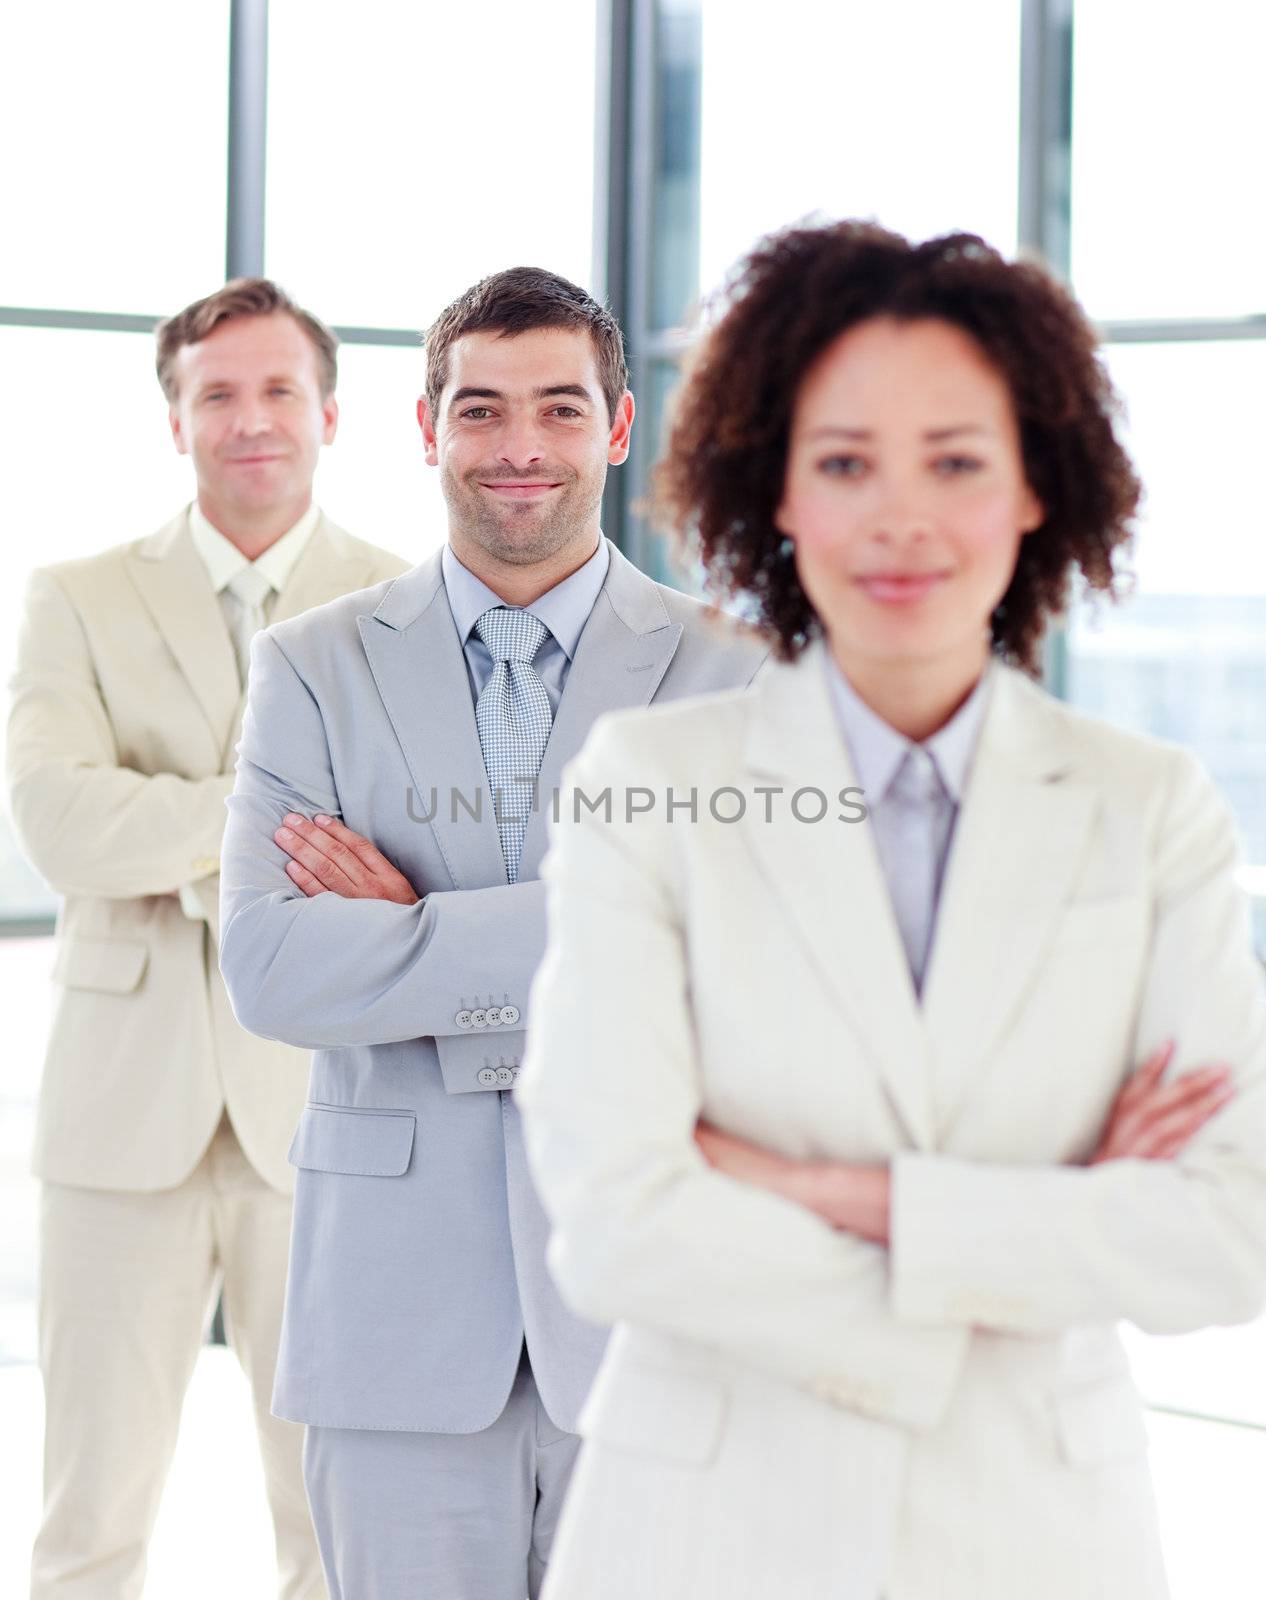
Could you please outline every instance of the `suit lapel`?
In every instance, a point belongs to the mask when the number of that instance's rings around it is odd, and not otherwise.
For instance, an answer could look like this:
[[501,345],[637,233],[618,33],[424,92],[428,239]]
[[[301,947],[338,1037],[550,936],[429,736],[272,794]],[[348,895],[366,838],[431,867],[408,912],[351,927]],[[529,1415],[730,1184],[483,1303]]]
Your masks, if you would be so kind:
[[278,595],[270,619],[270,623],[279,623],[364,586],[369,576],[364,556],[356,551],[345,533],[322,515],[290,573],[284,587]]
[[1042,959],[1079,870],[1096,804],[1096,789],[1077,778],[1062,726],[1042,693],[1011,669],[998,671],[951,848],[924,991],[924,1017],[934,1053],[933,1071],[939,1137],[947,1135],[973,1083],[1042,971]]
[[191,537],[187,512],[138,547],[128,558],[128,568],[134,585],[204,713],[217,750],[223,751],[233,728],[241,694],[236,658],[219,602]]
[[[345,533],[322,515],[276,599],[269,619],[270,624],[279,623],[364,586],[371,575],[362,556],[356,553]],[[228,766],[240,740],[246,697],[245,689],[239,692],[236,710],[223,751],[223,764]]]
[[[891,1103],[916,1147],[929,1148],[934,1137],[927,1086],[927,1046],[907,962],[869,825],[839,822],[839,791],[857,783],[830,702],[825,675],[824,646],[816,642],[792,665],[774,666],[758,679],[745,763],[753,781],[781,786],[782,794],[770,799],[774,820],[766,822],[764,804],[750,802],[740,826],[778,904],[844,1015],[865,1041],[879,1069]],[[800,822],[791,813],[790,800],[796,789],[821,789],[829,803],[824,821]],[[857,1064],[839,1059],[839,1072],[857,1071]],[[810,796],[800,808],[813,816],[815,803]]]
[[[466,664],[443,582],[439,554],[395,580],[373,616],[359,619],[362,640],[373,676],[413,780],[418,815],[434,814],[430,824],[456,889],[467,889],[507,882],[476,723]],[[458,796],[468,800],[472,809],[480,795],[478,821],[463,806]]]
[[681,623],[672,623],[657,586],[611,546],[608,574],[580,638],[542,761],[538,784],[539,805],[527,829],[520,867],[520,879],[537,878],[548,843],[548,825],[554,793],[560,788],[563,768],[579,753],[596,718],[604,712],[646,705],[653,698],[676,651],[683,632]]

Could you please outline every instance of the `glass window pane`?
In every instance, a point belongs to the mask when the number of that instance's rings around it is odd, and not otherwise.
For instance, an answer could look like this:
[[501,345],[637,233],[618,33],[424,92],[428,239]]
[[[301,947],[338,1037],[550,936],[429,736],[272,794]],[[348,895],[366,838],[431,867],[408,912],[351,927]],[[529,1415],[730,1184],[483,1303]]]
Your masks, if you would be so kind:
[[[165,403],[153,371],[153,340],[146,335],[0,327],[0,367],[7,379],[0,391],[0,437],[22,440],[22,449],[11,452],[0,487],[0,525],[11,531],[0,551],[0,670],[7,681],[19,623],[28,569],[93,553],[118,543],[146,536],[171,518],[194,494],[192,468],[171,443]],[[340,428],[335,444],[323,454],[316,485],[317,499],[350,532],[417,561],[440,544],[445,526],[437,473],[424,466],[414,410],[424,364],[420,350],[345,346],[340,353]],[[50,914],[55,902],[18,856],[0,812],[0,918]],[[75,426],[81,415],[91,416],[91,427]],[[74,449],[74,472],[66,471],[69,450]]]
[[1200,754],[1236,813],[1263,898],[1257,901],[1258,944],[1266,951],[1266,547],[1266,510],[1258,490],[1260,396],[1266,386],[1266,342],[1118,346],[1109,350],[1109,365],[1129,407],[1128,441],[1148,493],[1134,557],[1137,589],[1121,606],[1077,613],[1069,635],[1069,693],[1075,702],[1113,721],[1180,742]]
[[0,483],[0,523],[9,533],[0,547],[0,642],[7,670],[19,620],[26,572],[31,568],[78,557],[154,531],[192,497],[192,476],[188,460],[177,455],[168,426],[166,404],[154,372],[154,342],[149,335],[0,327],[0,438],[21,441],[21,447],[8,453]]
[[[0,549],[0,674],[8,681],[29,569],[78,557],[155,531],[192,496],[189,462],[177,455],[168,429],[166,405],[153,371],[153,339],[146,335],[0,327],[0,437],[22,443],[7,455],[0,487],[0,525],[9,532]],[[6,820],[0,812],[0,919],[50,915],[56,902],[18,854]]]
[[1266,57],[1266,7],[1237,0],[1204,0],[1198,10],[1146,0],[1113,0],[1111,4],[1079,3],[1075,11],[1074,58],[1072,270],[1077,291],[1091,312],[1101,318],[1229,316],[1266,311],[1266,208],[1260,203],[1262,150],[1266,149],[1266,100],[1261,87],[1261,66]]
[[962,228],[978,232],[1006,252],[1016,242],[1020,9],[1018,0],[976,0],[970,11],[935,0],[899,5],[823,5],[820,0],[781,0],[774,10],[763,0],[706,0],[703,7],[702,155],[702,281],[705,291],[715,285],[731,262],[762,233],[818,209],[834,216],[868,216],[915,237]]
[[700,0],[659,0],[655,36],[655,113],[650,158],[652,170],[651,226],[648,244],[650,282],[645,313],[652,331],[682,325],[700,290],[700,105],[702,36]]
[[516,264],[541,265],[587,285],[591,275],[596,0],[558,0],[546,7],[499,0],[472,6],[407,6],[368,0],[357,8],[354,25],[340,0],[273,0],[270,10],[268,269],[326,320],[354,325],[422,327],[457,293],[486,274]]
[[173,310],[224,281],[229,0],[173,5],[170,0],[129,0],[129,5],[34,5],[6,7],[0,66],[0,146],[7,152],[0,175],[0,214],[5,218],[5,243],[0,271],[0,304],[162,314]]
[[644,509],[650,469],[661,453],[670,400],[682,377],[676,360],[658,359],[644,364],[635,395],[638,408],[634,428],[634,449],[626,465],[611,471],[629,474],[627,503],[630,509],[626,551],[641,569],[657,580],[694,593],[699,589],[699,574],[688,572],[679,557],[674,540],[653,526],[640,512]]
[[444,543],[447,525],[437,469],[425,465],[420,431],[416,418],[416,404],[423,387],[425,364],[421,348],[356,345],[342,345],[339,354],[339,427],[334,445],[323,452],[315,493],[328,514],[351,534],[399,554],[405,560],[417,563]]

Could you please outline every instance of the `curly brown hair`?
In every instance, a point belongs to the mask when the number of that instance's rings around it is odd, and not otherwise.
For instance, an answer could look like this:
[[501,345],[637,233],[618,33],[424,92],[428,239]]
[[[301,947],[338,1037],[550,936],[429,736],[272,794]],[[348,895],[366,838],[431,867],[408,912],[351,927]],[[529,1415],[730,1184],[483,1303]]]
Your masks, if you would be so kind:
[[1010,263],[977,236],[960,232],[917,244],[872,224],[847,221],[821,226],[797,225],[766,237],[734,268],[714,303],[719,314],[690,355],[673,410],[666,450],[652,477],[652,512],[701,563],[713,593],[746,601],[784,659],[796,656],[821,626],[796,572],[791,545],[773,521],[782,495],[792,416],[800,384],[817,357],[843,332],[871,318],[939,319],[967,332],[1008,382],[1017,418],[1025,475],[1046,514],[1041,526],[1022,540],[1015,574],[991,618],[993,652],[1036,676],[1042,636],[1050,618],[1066,610],[1075,569],[1091,590],[1115,595],[1114,556],[1126,546],[1141,493],[1136,473],[1113,428],[1120,402],[1098,357],[1096,333],[1070,293],[1034,262]]

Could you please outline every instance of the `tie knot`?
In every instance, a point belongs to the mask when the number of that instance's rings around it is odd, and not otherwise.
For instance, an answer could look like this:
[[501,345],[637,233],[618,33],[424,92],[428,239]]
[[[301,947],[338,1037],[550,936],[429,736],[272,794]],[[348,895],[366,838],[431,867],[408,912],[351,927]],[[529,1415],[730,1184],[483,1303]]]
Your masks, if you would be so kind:
[[249,565],[240,569],[229,581],[227,587],[244,608],[261,607],[273,590],[273,585],[266,575],[254,565]]
[[531,663],[544,641],[549,631],[545,624],[529,611],[496,606],[482,614],[475,623],[475,630],[495,662]]
[[945,790],[934,756],[924,747],[911,744],[899,765],[889,786],[888,795],[906,802],[923,806],[931,804],[942,797]]

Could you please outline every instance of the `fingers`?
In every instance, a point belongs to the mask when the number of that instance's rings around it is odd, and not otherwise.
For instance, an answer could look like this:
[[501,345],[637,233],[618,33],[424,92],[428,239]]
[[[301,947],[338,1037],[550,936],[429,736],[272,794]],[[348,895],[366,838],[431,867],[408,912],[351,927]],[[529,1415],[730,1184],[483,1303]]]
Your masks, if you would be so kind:
[[330,892],[314,875],[296,861],[292,860],[286,863],[286,870],[291,879],[302,891],[308,897]]
[[1188,1073],[1171,1083],[1155,1089],[1129,1112],[1114,1117],[1105,1140],[1091,1162],[1120,1159],[1168,1159],[1181,1152],[1211,1118],[1233,1098],[1236,1090],[1227,1067],[1213,1066]]
[[1174,1039],[1165,1041],[1128,1079],[1117,1097],[1116,1109],[1127,1113],[1135,1107],[1160,1084],[1173,1056],[1175,1045]]
[[355,888],[355,881],[346,868],[355,860],[344,846],[326,835],[306,819],[290,812],[274,835],[275,842],[296,862],[319,880],[324,887],[345,896]]
[[1185,1087],[1186,1093],[1153,1112],[1138,1133],[1138,1148],[1130,1152],[1143,1158],[1162,1159],[1179,1153],[1195,1136],[1235,1095],[1234,1086],[1225,1075],[1211,1079],[1204,1073],[1186,1075],[1197,1082],[1186,1084],[1182,1080],[1172,1088]]
[[322,834],[347,850],[375,875],[379,875],[386,871],[395,871],[394,867],[370,840],[350,829],[340,819],[318,812],[312,820]]

